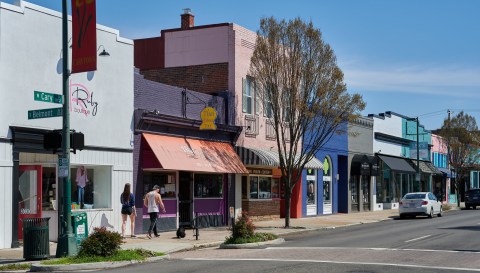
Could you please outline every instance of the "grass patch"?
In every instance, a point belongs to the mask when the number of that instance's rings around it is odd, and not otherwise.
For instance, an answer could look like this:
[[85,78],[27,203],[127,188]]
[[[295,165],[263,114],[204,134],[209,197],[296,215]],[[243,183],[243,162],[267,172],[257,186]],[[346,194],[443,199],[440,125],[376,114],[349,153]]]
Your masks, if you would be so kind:
[[31,264],[29,263],[23,263],[21,264],[12,264],[4,265],[0,266],[0,271],[6,271],[23,270],[28,270],[31,268]]
[[132,249],[130,250],[120,250],[114,255],[106,257],[98,256],[78,256],[66,257],[54,260],[44,261],[40,264],[47,265],[53,265],[76,264],[89,263],[102,262],[125,261],[135,260],[138,261],[143,261],[147,258],[151,257],[162,256],[166,254],[159,252],[155,252],[143,249]]
[[230,236],[226,238],[225,243],[226,244],[238,244],[255,243],[268,241],[273,240],[278,238],[278,236],[274,234],[270,233],[255,233],[253,236],[249,237],[239,237],[235,238]]
[[448,211],[452,209],[452,206],[449,204],[444,204],[443,203],[442,208],[444,211]]

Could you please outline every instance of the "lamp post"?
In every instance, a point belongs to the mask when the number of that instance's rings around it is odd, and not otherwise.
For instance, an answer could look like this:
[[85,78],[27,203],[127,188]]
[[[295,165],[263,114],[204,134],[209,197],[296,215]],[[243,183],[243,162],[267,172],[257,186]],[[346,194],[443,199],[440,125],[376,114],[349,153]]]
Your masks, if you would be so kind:
[[62,188],[60,200],[62,207],[58,214],[59,225],[60,229],[56,253],[56,257],[72,256],[77,254],[78,251],[76,241],[72,231],[71,207],[70,162],[70,137],[69,104],[69,99],[68,84],[70,72],[68,68],[68,25],[67,0],[62,0],[62,40],[63,60],[62,87],[64,99],[63,103],[62,114],[62,157],[58,160],[62,162],[62,167],[68,171],[62,174]]

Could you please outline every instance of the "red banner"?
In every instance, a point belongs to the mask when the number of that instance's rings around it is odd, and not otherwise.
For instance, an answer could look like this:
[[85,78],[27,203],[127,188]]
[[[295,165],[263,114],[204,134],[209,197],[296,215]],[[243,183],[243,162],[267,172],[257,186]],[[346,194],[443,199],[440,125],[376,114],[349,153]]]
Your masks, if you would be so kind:
[[71,0],[72,6],[72,69],[71,73],[76,73],[96,70],[97,64],[96,32],[96,4],[95,0]]

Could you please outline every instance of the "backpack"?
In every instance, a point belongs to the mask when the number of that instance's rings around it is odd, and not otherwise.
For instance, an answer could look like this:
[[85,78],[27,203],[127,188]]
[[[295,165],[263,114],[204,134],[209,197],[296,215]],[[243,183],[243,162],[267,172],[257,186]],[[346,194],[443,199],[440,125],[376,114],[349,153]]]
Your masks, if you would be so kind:
[[186,237],[185,236],[185,230],[183,226],[181,226],[177,229],[176,234],[178,239]]

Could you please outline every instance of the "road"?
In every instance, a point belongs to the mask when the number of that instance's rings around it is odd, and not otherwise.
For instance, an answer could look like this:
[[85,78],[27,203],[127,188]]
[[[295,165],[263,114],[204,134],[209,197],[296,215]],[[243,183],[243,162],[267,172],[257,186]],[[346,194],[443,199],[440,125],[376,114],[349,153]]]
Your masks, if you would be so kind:
[[431,219],[425,218],[394,220],[327,230],[312,231],[288,236],[284,244],[260,249],[243,249],[225,250],[212,248],[171,254],[169,260],[109,271],[106,272],[210,272],[363,272],[480,272],[480,210],[464,210],[444,213],[444,217]]

